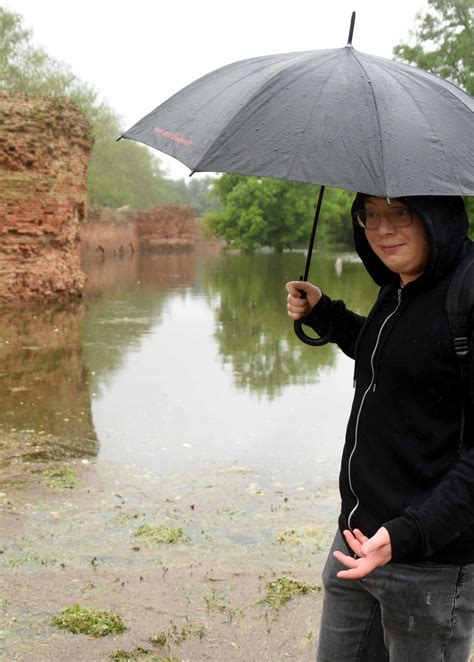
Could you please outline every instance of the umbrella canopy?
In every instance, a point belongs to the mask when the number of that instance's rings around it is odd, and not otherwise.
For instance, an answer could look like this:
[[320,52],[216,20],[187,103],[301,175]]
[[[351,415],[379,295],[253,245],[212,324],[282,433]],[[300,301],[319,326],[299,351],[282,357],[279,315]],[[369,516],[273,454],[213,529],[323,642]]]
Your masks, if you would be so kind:
[[264,56],[236,62],[208,74],[183,89],[139,121],[121,136],[144,143],[178,159],[194,172],[230,172],[327,185],[384,197],[430,194],[439,195],[474,195],[474,99],[451,83],[417,68],[357,51],[350,44],[344,48]]
[[[187,86],[140,120],[121,136],[147,144],[179,160],[195,172],[228,172],[321,184],[303,279],[307,281],[315,234],[325,186],[333,186],[387,198],[420,195],[474,195],[474,99],[453,84],[417,68],[357,51],[351,46],[355,15],[353,11],[347,47],[343,48],[265,56],[239,61],[210,73]],[[303,332],[301,320],[293,325],[299,338],[310,345],[323,345],[330,339],[331,330],[325,338],[315,339]]]

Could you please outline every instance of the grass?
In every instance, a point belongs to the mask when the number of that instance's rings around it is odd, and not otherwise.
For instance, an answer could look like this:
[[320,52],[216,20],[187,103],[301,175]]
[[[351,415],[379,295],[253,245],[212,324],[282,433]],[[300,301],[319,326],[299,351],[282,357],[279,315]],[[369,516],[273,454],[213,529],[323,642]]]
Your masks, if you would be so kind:
[[70,468],[58,468],[56,469],[49,469],[41,472],[41,476],[45,478],[47,486],[52,489],[58,490],[75,489],[79,483],[77,476],[74,470]]
[[149,640],[153,645],[165,647],[165,646],[170,647],[171,644],[179,645],[189,637],[194,635],[198,637],[202,640],[205,636],[206,633],[204,625],[198,628],[191,624],[188,625],[179,629],[175,623],[171,622],[170,628],[166,631],[164,631],[150,638]]
[[303,544],[309,542],[314,545],[316,549],[321,549],[321,533],[317,530],[313,528],[307,528],[305,529],[297,530],[293,529],[284,531],[278,536],[277,540],[279,543],[283,543],[297,545]]
[[180,662],[182,661],[175,657],[164,657],[157,655],[152,651],[139,647],[129,651],[119,649],[115,651],[110,655],[110,659],[116,662],[126,662],[134,660],[142,660],[146,659],[147,662]]
[[110,655],[110,659],[116,662],[127,662],[133,660],[142,660],[146,658],[146,662],[181,662],[181,660],[175,657],[163,657],[155,654],[151,651],[139,647],[131,651],[127,651],[120,649],[115,651]]
[[144,524],[135,531],[134,535],[143,539],[147,542],[154,544],[174,544],[185,541],[184,533],[181,528],[174,528],[159,524],[155,525],[149,524]]
[[264,598],[257,603],[264,604],[274,608],[279,608],[285,605],[291,599],[297,595],[306,594],[310,592],[317,592],[321,591],[321,586],[283,576],[273,581],[266,584],[266,594]]
[[0,556],[0,566],[5,567],[10,567],[12,568],[26,565],[47,566],[53,566],[59,564],[59,559],[53,555],[43,557],[35,555],[23,555],[25,556],[13,557],[8,557]]
[[203,599],[206,605],[206,609],[208,613],[215,612],[225,612],[227,608],[225,601],[219,596],[217,596],[215,589],[212,589],[211,594],[203,596]]
[[85,608],[76,604],[51,619],[51,624],[58,628],[66,630],[74,634],[84,634],[96,637],[106,636],[112,634],[120,634],[124,632],[126,628],[120,616],[108,611],[102,611],[90,608]]

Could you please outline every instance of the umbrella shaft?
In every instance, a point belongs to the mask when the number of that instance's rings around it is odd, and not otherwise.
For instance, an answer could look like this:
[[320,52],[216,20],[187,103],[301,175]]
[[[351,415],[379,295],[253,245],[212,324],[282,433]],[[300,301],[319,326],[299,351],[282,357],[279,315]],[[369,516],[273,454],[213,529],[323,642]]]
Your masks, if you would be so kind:
[[309,244],[304,275],[302,278],[303,281],[307,281],[308,279],[311,260],[313,249],[317,226],[319,218],[325,187],[324,185],[320,186],[319,195],[316,207],[315,215]]

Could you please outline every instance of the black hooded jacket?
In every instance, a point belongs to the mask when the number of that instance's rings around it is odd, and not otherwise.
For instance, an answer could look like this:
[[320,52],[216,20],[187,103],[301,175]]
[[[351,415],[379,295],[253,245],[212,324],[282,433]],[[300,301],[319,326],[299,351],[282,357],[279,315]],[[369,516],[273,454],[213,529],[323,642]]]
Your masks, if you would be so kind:
[[[332,301],[326,294],[303,321],[321,334],[326,334],[330,321],[333,326],[333,339],[348,356],[355,359],[355,393],[347,430],[340,475],[341,509],[339,528],[358,528],[370,538],[382,525],[389,531],[392,545],[392,561],[423,561],[435,563],[474,563],[474,427],[471,422],[472,405],[465,391],[445,309],[445,300],[450,278],[463,255],[473,247],[467,238],[467,217],[462,197],[401,197],[402,202],[419,216],[426,228],[429,242],[428,264],[422,275],[401,289],[399,276],[386,268],[369,246],[363,229],[354,226],[355,247],[369,274],[381,288],[377,301],[366,319],[348,310],[342,301]],[[474,336],[470,333],[470,371],[474,373]],[[352,212],[363,206],[364,196],[357,194]]]

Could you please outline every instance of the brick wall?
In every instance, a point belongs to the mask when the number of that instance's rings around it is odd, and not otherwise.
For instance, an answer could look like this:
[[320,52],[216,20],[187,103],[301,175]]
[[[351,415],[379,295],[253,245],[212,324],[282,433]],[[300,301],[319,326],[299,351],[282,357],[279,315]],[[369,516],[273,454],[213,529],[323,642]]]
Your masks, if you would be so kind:
[[0,92],[0,304],[13,304],[27,301],[40,302],[67,300],[79,296],[83,290],[85,277],[80,267],[79,252],[79,227],[87,212],[86,180],[88,160],[92,146],[91,128],[80,109],[69,99],[33,96]]
[[135,215],[135,221],[137,226],[139,242],[141,252],[163,252],[192,250],[197,232],[197,226],[193,208],[187,205],[167,204],[169,205],[159,205],[149,209],[137,211]]

